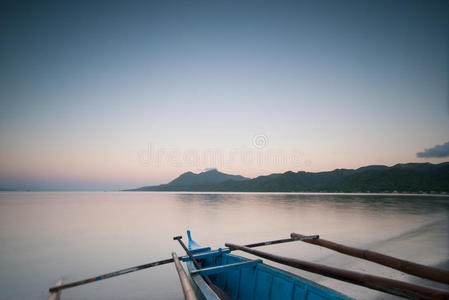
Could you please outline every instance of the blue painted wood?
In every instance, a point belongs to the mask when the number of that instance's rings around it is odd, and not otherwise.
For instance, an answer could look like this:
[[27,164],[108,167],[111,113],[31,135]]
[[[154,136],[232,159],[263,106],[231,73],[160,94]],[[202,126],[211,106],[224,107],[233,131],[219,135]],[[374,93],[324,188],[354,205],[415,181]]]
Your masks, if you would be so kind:
[[[194,256],[201,262],[202,270],[197,270],[192,262],[187,262],[187,266],[190,273],[199,293],[207,300],[215,300],[219,297],[207,286],[201,276],[195,275],[204,271],[204,274],[208,275],[212,282],[226,292],[231,299],[236,300],[257,300],[261,299],[274,300],[288,299],[299,300],[346,300],[351,298],[335,291],[296,275],[274,267],[263,264],[261,260],[255,261],[251,261],[246,258],[231,254],[225,250],[219,250],[206,253],[199,252]],[[189,244],[189,249],[193,249],[205,252],[208,251],[192,240],[190,232],[188,230]],[[242,268],[245,266],[251,265],[253,267],[248,267]]]
[[189,250],[192,254],[203,253],[203,252],[207,252],[211,251],[211,248],[209,247],[201,247],[203,248],[189,249]]
[[187,230],[188,242],[188,247],[190,251],[195,250],[201,248],[201,246],[194,241],[191,237],[191,233],[190,230]]
[[[194,284],[194,288],[197,295],[199,295],[198,299],[217,300],[222,300],[216,294],[208,285],[201,276],[195,276],[191,277]],[[194,270],[196,269],[192,261],[186,263],[188,270]]]
[[[219,250],[212,251],[205,253],[200,253],[192,256],[196,259],[199,260],[204,259],[209,257],[213,257],[221,255],[224,253],[230,253],[230,249],[217,249]],[[190,261],[190,258],[187,256],[183,257],[182,256],[182,261],[185,262]]]
[[258,259],[260,260],[251,260],[228,264],[216,266],[193,271],[191,273],[192,276],[195,275],[207,276],[223,272],[227,272],[236,269],[252,267],[254,267],[258,264],[262,262],[262,260]]

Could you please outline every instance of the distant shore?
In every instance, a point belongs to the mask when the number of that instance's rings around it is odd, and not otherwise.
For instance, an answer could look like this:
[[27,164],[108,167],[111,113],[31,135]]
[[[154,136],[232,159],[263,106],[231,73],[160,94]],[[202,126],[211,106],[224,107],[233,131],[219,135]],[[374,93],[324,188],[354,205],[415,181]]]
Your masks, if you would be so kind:
[[349,196],[390,196],[403,197],[408,196],[417,197],[421,196],[426,197],[449,197],[449,193],[378,193],[352,192],[354,193],[346,192],[231,192],[209,191],[136,191],[114,190],[107,190],[103,191],[95,190],[84,190],[82,191],[70,190],[11,190],[7,191],[3,190],[0,193],[61,193],[121,193],[125,192],[130,193],[141,193],[164,194],[234,194],[244,194],[265,195],[269,194],[274,195],[314,195],[321,196],[319,195],[330,196],[334,195]]
[[449,192],[449,162],[438,164],[418,163],[397,164],[391,167],[379,165],[366,166],[356,169],[338,169],[322,172],[288,171],[284,173],[275,173],[254,178],[248,178],[238,175],[233,175],[220,172],[216,169],[208,170],[201,173],[186,172],[166,184],[147,186],[134,189],[128,189],[124,191],[150,191],[231,192],[283,192],[332,193],[374,193],[387,194],[391,193],[418,194],[443,194]]

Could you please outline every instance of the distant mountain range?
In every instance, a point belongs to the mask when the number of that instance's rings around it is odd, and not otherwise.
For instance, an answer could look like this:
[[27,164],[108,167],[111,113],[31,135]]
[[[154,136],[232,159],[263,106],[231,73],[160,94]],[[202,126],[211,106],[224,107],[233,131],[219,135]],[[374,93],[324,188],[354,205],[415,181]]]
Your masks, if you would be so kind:
[[191,172],[187,172],[182,174],[178,177],[167,184],[165,184],[154,186],[146,186],[136,189],[132,189],[128,191],[136,190],[145,191],[189,191],[206,189],[209,187],[215,186],[228,181],[234,182],[245,181],[250,179],[239,175],[231,175],[220,172],[216,169],[212,169],[198,174]]
[[280,174],[273,174],[266,176],[261,176],[251,179],[241,176],[222,173],[215,169],[197,174],[190,172],[185,173],[167,184],[155,186],[147,186],[126,191],[199,191],[234,192],[409,192],[413,193],[420,192],[449,192],[449,162],[439,164],[423,163],[416,163],[398,164],[391,167],[379,165],[368,166],[357,169],[338,169],[331,171],[317,173],[300,171],[295,173],[291,171]]

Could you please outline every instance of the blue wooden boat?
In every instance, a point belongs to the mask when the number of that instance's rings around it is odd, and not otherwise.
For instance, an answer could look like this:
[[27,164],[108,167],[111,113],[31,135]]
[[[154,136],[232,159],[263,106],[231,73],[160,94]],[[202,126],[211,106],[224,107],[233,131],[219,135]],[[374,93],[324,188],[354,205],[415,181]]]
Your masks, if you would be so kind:
[[[345,270],[292,258],[284,257],[253,249],[255,247],[297,241],[302,241],[332,249],[345,254],[361,258],[417,276],[442,283],[449,283],[449,271],[410,262],[372,251],[349,247],[326,240],[320,239],[318,235],[308,236],[292,233],[290,238],[248,244],[243,246],[230,243],[224,243],[228,248],[211,251],[211,247],[202,247],[193,240],[188,230],[188,247],[182,241],[182,235],[172,238],[178,241],[188,255],[180,258],[173,252],[171,258],[161,260],[104,274],[65,284],[61,282],[49,289],[51,299],[58,299],[60,294],[63,289],[74,287],[170,263],[174,263],[180,279],[186,300],[206,299],[211,300],[243,300],[247,299],[256,300],[300,299],[304,300],[351,299],[347,296],[299,276],[265,264],[259,259],[253,260],[231,254],[231,251],[238,250],[278,263],[369,288],[394,295],[411,299],[434,299],[449,300],[449,292],[439,289],[431,288],[410,283],[368,274]],[[179,260],[186,262],[188,268],[189,278]]]
[[246,299],[257,300],[272,299],[270,300],[287,299],[318,300],[331,299],[353,299],[349,297],[323,286],[296,275],[265,264],[260,259],[256,260],[252,260],[239,256],[231,254],[229,249],[219,249],[213,252],[210,247],[202,247],[193,240],[188,230],[188,247],[190,251],[201,264],[201,270],[197,269],[191,260],[185,259],[195,289],[198,296],[208,300],[218,300],[220,298],[205,281],[202,276],[208,276],[213,283],[228,295],[230,299],[237,300],[244,300]]

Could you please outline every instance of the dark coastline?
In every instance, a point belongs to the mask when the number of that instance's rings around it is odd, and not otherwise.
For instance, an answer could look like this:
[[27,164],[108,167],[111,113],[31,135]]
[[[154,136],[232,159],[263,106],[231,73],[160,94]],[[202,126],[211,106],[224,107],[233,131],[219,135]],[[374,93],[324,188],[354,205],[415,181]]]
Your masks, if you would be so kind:
[[[266,176],[260,176],[253,179],[239,180],[228,180],[210,183],[199,180],[188,184],[182,184],[182,178],[186,173],[169,183],[156,186],[147,186],[135,189],[129,189],[123,191],[170,191],[213,192],[310,192],[333,193],[393,193],[442,194],[449,192],[449,162],[439,164],[421,163],[398,164],[391,167],[378,165],[368,166],[357,169],[337,169],[332,171],[315,173],[302,171],[296,172],[289,171],[281,174],[273,174]],[[203,178],[207,178],[208,171],[195,175]],[[189,177],[193,173],[189,172]]]

